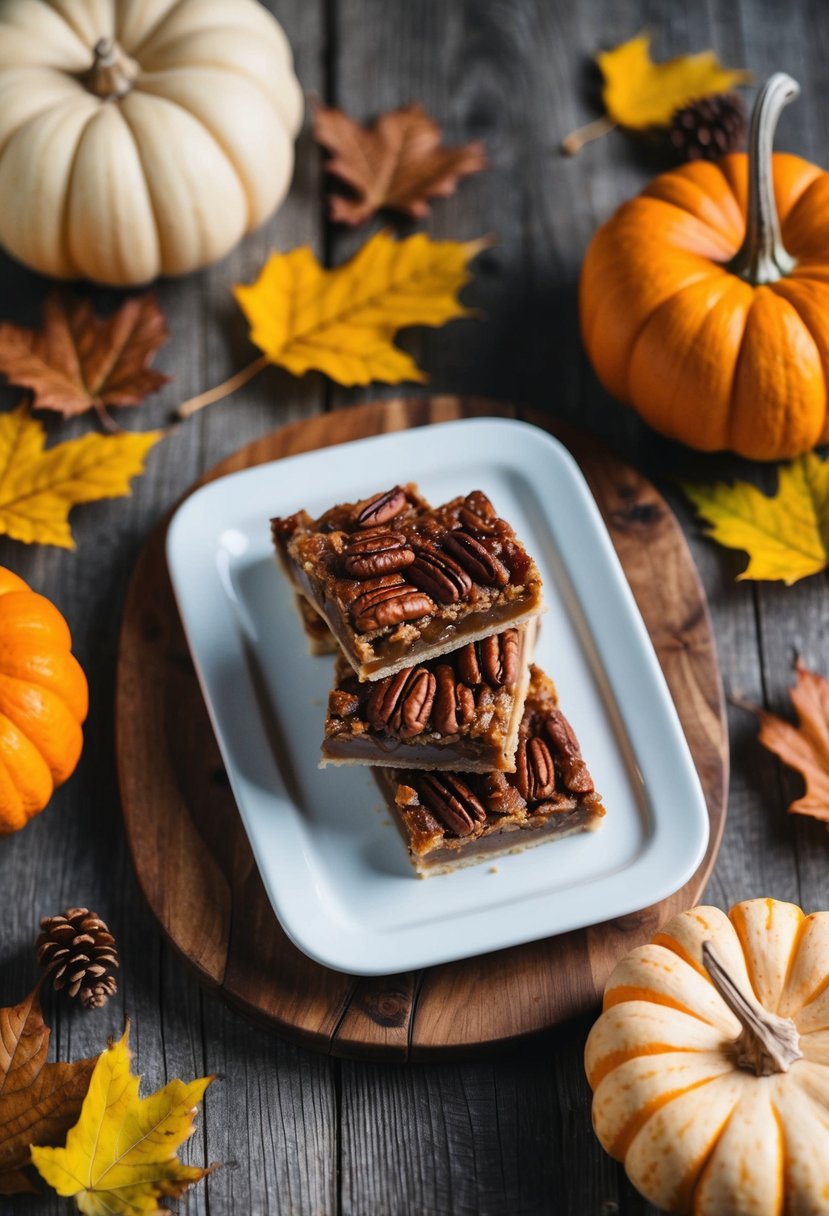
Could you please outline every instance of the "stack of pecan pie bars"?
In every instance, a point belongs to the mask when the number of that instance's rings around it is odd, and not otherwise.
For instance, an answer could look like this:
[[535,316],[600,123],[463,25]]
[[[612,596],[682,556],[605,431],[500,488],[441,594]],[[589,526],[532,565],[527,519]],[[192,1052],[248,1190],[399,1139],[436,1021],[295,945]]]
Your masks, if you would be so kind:
[[322,745],[322,765],[371,765],[420,876],[444,871],[598,826],[605,812],[572,729],[560,710],[553,683],[532,661],[543,597],[539,571],[510,526],[480,490],[433,508],[411,484],[398,486],[357,503],[339,504],[314,520],[305,511],[272,520],[272,534],[282,567],[293,585],[312,653],[337,653]]

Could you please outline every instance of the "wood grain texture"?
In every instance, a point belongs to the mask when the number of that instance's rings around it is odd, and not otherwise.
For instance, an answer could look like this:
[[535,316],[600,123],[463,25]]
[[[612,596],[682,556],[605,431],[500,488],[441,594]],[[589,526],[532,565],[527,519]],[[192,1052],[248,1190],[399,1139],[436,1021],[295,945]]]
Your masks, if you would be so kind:
[[[125,608],[118,672],[116,737],[123,808],[133,862],[147,901],[178,951],[192,962],[199,976],[245,1012],[299,1042],[343,1056],[410,1059],[466,1055],[521,1038],[568,1019],[596,1005],[610,969],[624,951],[647,939],[672,912],[691,906],[703,888],[718,848],[724,817],[727,759],[722,692],[704,596],[677,522],[653,486],[594,441],[535,416],[536,423],[561,434],[585,472],[635,594],[679,711],[701,778],[711,819],[709,851],[698,873],[669,900],[612,923],[408,975],[365,980],[330,971],[308,960],[289,942],[274,918],[228,789],[186,649],[164,562],[165,522],[156,529],[138,563]],[[254,464],[368,435],[466,416],[510,412],[491,401],[446,397],[401,399],[334,412],[280,429],[237,452],[199,479],[198,485]]]
[[[657,1216],[595,1142],[581,1059],[588,1021],[551,1031],[491,1062],[393,1067],[330,1060],[260,1031],[197,983],[162,936],[137,887],[122,829],[113,757],[112,706],[118,628],[130,573],[150,529],[203,470],[280,422],[392,389],[344,390],[270,369],[228,400],[205,411],[156,450],[129,500],[89,505],[73,513],[76,553],[0,542],[0,559],[55,600],[67,616],[93,691],[84,756],[76,774],[25,832],[0,842],[0,1003],[12,1003],[30,988],[36,971],[31,950],[39,916],[82,901],[97,907],[117,933],[124,962],[118,999],[97,1016],[48,1002],[55,1055],[67,1060],[91,1054],[131,1016],[137,1066],[154,1086],[173,1076],[219,1071],[187,1151],[191,1160],[228,1162],[176,1206],[186,1216],[324,1216],[346,1210],[354,1216],[502,1216]],[[594,52],[649,28],[657,59],[713,46],[725,63],[749,66],[757,78],[784,69],[801,81],[802,97],[783,114],[776,146],[828,165],[829,15],[822,0],[738,0],[726,5],[610,0],[265,0],[287,29],[303,86],[362,119],[417,98],[431,107],[454,143],[482,137],[493,166],[435,205],[426,227],[435,236],[466,238],[492,231],[497,244],[478,260],[464,298],[483,314],[436,331],[407,331],[401,339],[429,372],[433,391],[508,397],[594,432],[658,486],[680,521],[707,592],[725,689],[786,714],[793,653],[829,675],[829,582],[824,574],[787,590],[735,582],[745,559],[705,540],[674,482],[757,474],[729,457],[698,456],[658,438],[601,389],[586,362],[577,336],[576,283],[585,246],[597,225],[667,163],[657,146],[614,133],[569,161],[556,153],[561,135],[600,112]],[[326,225],[319,156],[306,130],[300,140],[294,187],[279,214],[215,268],[157,286],[173,335],[158,364],[176,380],[137,411],[123,411],[123,426],[167,425],[177,403],[242,366],[252,352],[229,285],[253,279],[267,250],[309,243],[328,264],[342,260],[363,238]],[[829,906],[828,836],[820,826],[784,814],[799,780],[758,746],[752,716],[729,706],[732,771],[724,842],[703,898],[722,907],[752,895],[800,899],[807,911]],[[0,318],[34,326],[49,283],[0,255]],[[46,1193],[1,1205],[15,1216],[65,1216],[66,1201]],[[81,422],[48,426],[50,443],[85,431]],[[94,291],[96,305],[107,310],[121,294]],[[18,396],[5,390],[4,409]]]

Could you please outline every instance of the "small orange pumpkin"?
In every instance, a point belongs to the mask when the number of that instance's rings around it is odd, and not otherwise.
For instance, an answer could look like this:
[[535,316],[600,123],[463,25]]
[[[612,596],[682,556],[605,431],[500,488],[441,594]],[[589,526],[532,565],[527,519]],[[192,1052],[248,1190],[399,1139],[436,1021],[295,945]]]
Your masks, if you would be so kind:
[[71,633],[62,615],[48,599],[32,591],[24,581],[8,569],[0,566],[0,835],[17,831],[46,806],[55,788],[67,779],[76,768],[82,749],[82,725],[88,710],[88,689],[85,674],[71,652]]
[[758,96],[752,117],[748,154],[733,154],[716,163],[696,161],[659,176],[601,227],[588,248],[581,276],[580,307],[583,341],[600,380],[613,395],[629,404],[657,431],[702,451],[729,449],[753,459],[790,458],[828,440],[827,389],[829,374],[829,174],[796,156],[771,153],[774,131],[781,109],[800,92],[794,80],[780,72],[768,80]]

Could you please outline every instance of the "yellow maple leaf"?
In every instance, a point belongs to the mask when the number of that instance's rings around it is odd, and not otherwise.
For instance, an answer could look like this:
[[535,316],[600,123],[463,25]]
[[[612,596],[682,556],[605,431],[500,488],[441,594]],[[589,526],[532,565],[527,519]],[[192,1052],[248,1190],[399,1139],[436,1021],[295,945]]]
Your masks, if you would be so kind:
[[196,1107],[213,1078],[209,1076],[186,1084],[176,1078],[147,1098],[139,1098],[140,1078],[130,1073],[129,1026],[120,1041],[111,1045],[98,1058],[77,1124],[68,1132],[65,1148],[31,1148],[32,1161],[43,1179],[62,1196],[75,1198],[78,1209],[87,1216],[115,1216],[162,1212],[157,1201],[163,1197],[177,1198],[191,1185],[213,1169],[185,1165],[177,1158],[177,1150],[192,1133]]
[[143,471],[145,455],[161,436],[161,432],[121,433],[108,436],[90,434],[45,449],[45,432],[42,424],[31,416],[24,405],[0,415],[0,533],[26,543],[50,544],[65,548],[75,548],[67,516],[72,507],[79,503],[130,494],[130,479]]
[[604,78],[603,98],[607,112],[614,121],[629,128],[638,129],[667,124],[676,110],[691,101],[727,90],[750,79],[750,73],[744,70],[726,68],[719,61],[713,50],[679,56],[657,64],[650,57],[650,34],[642,33],[627,42],[596,57]]
[[751,73],[743,69],[725,68],[712,50],[679,56],[657,64],[650,56],[651,35],[643,33],[595,57],[604,79],[603,99],[607,115],[566,136],[562,149],[572,155],[586,143],[618,125],[637,130],[668,124],[675,111],[690,102],[710,95],[727,91],[735,86],[751,80]]
[[788,585],[825,569],[829,563],[829,464],[809,453],[779,467],[778,491],[770,498],[749,483],[702,485],[684,484],[683,489],[710,528],[709,535],[723,546],[745,550],[751,560],[739,579],[781,580]]
[[295,376],[319,369],[342,385],[364,385],[375,379],[389,383],[427,379],[410,356],[392,344],[396,330],[413,325],[437,326],[471,312],[457,300],[457,293],[469,279],[468,264],[487,242],[435,242],[420,233],[398,243],[382,231],[370,239],[346,264],[329,271],[320,266],[309,247],[271,255],[254,284],[237,286],[234,293],[251,326],[250,337],[270,362],[283,366]]

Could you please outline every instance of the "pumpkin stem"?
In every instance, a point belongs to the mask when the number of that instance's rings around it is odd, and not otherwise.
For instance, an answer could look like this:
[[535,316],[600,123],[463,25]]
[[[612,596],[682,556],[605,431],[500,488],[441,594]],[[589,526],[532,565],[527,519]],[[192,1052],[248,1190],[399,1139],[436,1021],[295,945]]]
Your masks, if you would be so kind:
[[103,100],[123,97],[131,90],[139,72],[139,64],[124,52],[117,42],[111,37],[99,39],[94,48],[94,59],[92,65],[82,78],[85,85],[90,91]]
[[799,1046],[799,1035],[792,1019],[782,1017],[765,1009],[752,994],[743,992],[729,973],[711,939],[702,943],[702,961],[721,997],[743,1026],[743,1030],[735,1042],[736,1061],[739,1066],[751,1070],[758,1076],[768,1076],[781,1072],[786,1072],[791,1064],[804,1056]]
[[785,73],[775,73],[765,83],[758,94],[752,111],[748,145],[748,203],[746,233],[743,243],[728,268],[735,274],[756,286],[775,282],[789,273],[795,265],[795,260],[783,246],[774,192],[772,164],[772,150],[775,131],[783,108],[800,94],[800,88],[796,81]]

